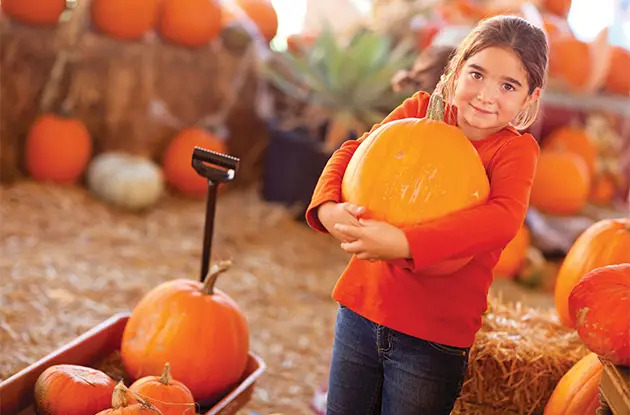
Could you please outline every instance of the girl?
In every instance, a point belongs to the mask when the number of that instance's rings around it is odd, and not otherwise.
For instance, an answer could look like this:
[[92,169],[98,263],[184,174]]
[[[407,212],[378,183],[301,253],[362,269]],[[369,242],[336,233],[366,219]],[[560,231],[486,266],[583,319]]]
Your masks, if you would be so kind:
[[[402,229],[383,222],[360,219],[364,208],[341,202],[341,184],[345,169],[355,150],[367,135],[347,142],[332,155],[319,180],[306,214],[307,221],[312,228],[331,234],[342,242],[341,247],[353,256],[334,288],[333,298],[340,303],[335,330],[327,406],[327,414],[441,415],[450,413],[461,390],[467,369],[469,350],[480,327],[492,278],[492,270],[502,250],[515,235],[524,221],[539,150],[538,144],[531,135],[517,132],[532,124],[538,112],[539,100],[546,78],[548,48],[545,33],[519,17],[498,16],[481,22],[458,47],[438,87],[446,102],[447,122],[460,127],[476,149],[485,167],[491,186],[490,199],[484,204],[448,215],[439,219]],[[429,95],[419,91],[386,117],[383,123],[398,119],[425,116]],[[463,268],[449,275],[423,275],[420,269],[447,259],[470,256],[474,259]]]

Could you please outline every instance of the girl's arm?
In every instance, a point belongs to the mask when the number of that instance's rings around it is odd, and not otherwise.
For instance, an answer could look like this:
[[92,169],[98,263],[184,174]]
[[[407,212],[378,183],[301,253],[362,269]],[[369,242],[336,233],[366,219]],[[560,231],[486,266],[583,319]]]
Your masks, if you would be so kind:
[[344,174],[348,164],[354,153],[362,141],[373,131],[385,123],[404,118],[420,118],[425,116],[428,104],[429,95],[425,92],[419,91],[411,97],[407,99],[391,113],[379,124],[374,125],[369,132],[364,133],[362,136],[355,140],[348,140],[337,150],[333,153],[326,165],[321,175],[314,191],[311,202],[308,207],[306,213],[306,220],[310,227],[321,232],[328,232],[322,224],[317,215],[318,208],[324,203],[328,201],[341,202],[341,185]]
[[403,229],[409,245],[412,260],[406,262],[414,272],[421,272],[421,269],[447,259],[473,256],[479,253],[502,248],[515,236],[524,221],[528,206],[530,194],[539,152],[538,144],[531,135],[525,134],[509,141],[497,151],[490,179],[490,196],[488,201],[482,205],[456,212],[435,220]]

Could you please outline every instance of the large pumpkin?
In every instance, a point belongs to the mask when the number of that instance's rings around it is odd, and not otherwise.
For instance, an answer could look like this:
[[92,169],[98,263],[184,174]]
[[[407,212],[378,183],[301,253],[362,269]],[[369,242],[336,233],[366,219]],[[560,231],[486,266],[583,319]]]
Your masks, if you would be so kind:
[[603,366],[597,355],[593,353],[589,353],[579,361],[560,379],[547,403],[544,411],[544,415],[595,415],[600,405],[599,384],[603,371]]
[[34,389],[34,399],[39,415],[92,415],[101,410],[109,408],[116,382],[103,372],[90,368],[81,366],[64,364],[48,367],[37,379]]
[[[460,129],[445,123],[441,98],[432,95],[427,115],[424,119],[410,118],[388,122],[371,133],[359,146],[348,164],[342,183],[342,199],[366,208],[366,217],[387,222],[399,227],[416,224],[445,216],[450,213],[484,203],[489,195],[489,184],[484,167],[474,147]],[[438,274],[453,272],[469,262],[470,258],[442,262],[423,271]]]
[[543,141],[543,149],[548,150],[552,149],[555,150],[572,152],[580,156],[585,162],[588,168],[590,176],[594,174],[596,168],[597,158],[597,150],[587,131],[585,129],[566,126],[555,130]]
[[619,218],[602,220],[592,225],[579,236],[568,252],[561,266],[557,276],[554,296],[555,306],[561,322],[568,327],[574,327],[569,311],[569,296],[571,292],[583,276],[593,270],[608,265],[626,263],[630,262],[630,218]]
[[197,401],[206,402],[211,401],[237,383],[243,374],[248,359],[249,335],[246,318],[232,299],[220,290],[213,288],[218,275],[228,267],[220,265],[212,267],[204,284],[189,279],[179,279],[166,282],[151,290],[136,306],[125,328],[121,346],[121,357],[127,372],[135,379],[161,372],[166,362],[169,362],[173,377],[186,385]]
[[84,124],[78,119],[51,114],[44,114],[35,120],[28,134],[26,141],[26,168],[30,175],[37,180],[64,183],[72,183],[77,181],[85,170],[92,154],[92,143],[90,135]]
[[582,158],[574,153],[550,150],[542,151],[538,161],[530,197],[531,204],[542,211],[550,214],[561,215],[571,215],[580,212],[587,201],[590,188],[590,178],[587,167]]
[[147,376],[137,380],[129,387],[130,391],[135,393],[131,395],[130,402],[135,402],[134,394],[140,395],[150,402],[161,411],[162,415],[183,415],[195,413],[195,400],[190,390],[182,383],[173,379],[170,373],[170,365],[166,362],[162,376]]
[[580,337],[588,348],[595,353],[606,358],[615,364],[630,366],[630,263],[611,265],[595,269],[584,276],[571,292],[569,299],[569,309],[570,315]]
[[192,155],[195,146],[222,153],[226,153],[226,148],[225,143],[211,133],[199,128],[192,127],[183,129],[170,142],[164,154],[163,161],[163,168],[166,179],[169,184],[183,194],[194,197],[202,197],[206,195],[208,186],[208,182],[206,178],[200,176],[191,165]]
[[591,75],[591,70],[590,49],[588,44],[576,39],[571,36],[561,36],[550,38],[550,49],[549,72],[551,77],[562,81],[571,89],[575,91],[581,91],[586,87]]
[[614,47],[611,54],[611,59],[609,68],[605,82],[606,89],[612,92],[626,96],[630,95],[630,75],[628,72],[628,68],[630,68],[630,51],[627,50],[621,47]]
[[275,37],[278,27],[278,19],[277,14],[270,0],[237,0],[237,3],[245,13],[253,22],[259,30],[266,41],[269,42]]
[[517,234],[508,244],[502,252],[498,261],[494,268],[494,274],[499,276],[510,277],[515,277],[524,263],[530,246],[530,233],[527,227],[524,224],[520,229]]
[[200,47],[206,44],[211,40],[217,37],[222,27],[222,10],[217,0],[162,0],[162,9],[159,27],[159,32],[163,38],[173,43],[184,46],[193,48]]
[[3,12],[12,18],[21,22],[34,25],[48,26],[52,26],[57,24],[62,13],[65,9],[66,5],[66,0],[2,0],[0,3]]
[[127,40],[133,40],[141,38],[144,34],[154,27],[157,21],[158,15],[159,0],[92,0],[91,9],[92,20],[99,29],[108,35],[115,38]]

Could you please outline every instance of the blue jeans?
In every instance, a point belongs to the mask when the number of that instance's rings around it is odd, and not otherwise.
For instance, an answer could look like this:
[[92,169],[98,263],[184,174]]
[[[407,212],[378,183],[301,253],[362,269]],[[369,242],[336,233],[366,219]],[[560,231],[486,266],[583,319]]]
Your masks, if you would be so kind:
[[459,348],[419,339],[371,322],[342,305],[337,314],[327,401],[327,415],[369,415],[373,414],[392,415],[446,415],[450,413],[461,390],[468,366],[469,348]]

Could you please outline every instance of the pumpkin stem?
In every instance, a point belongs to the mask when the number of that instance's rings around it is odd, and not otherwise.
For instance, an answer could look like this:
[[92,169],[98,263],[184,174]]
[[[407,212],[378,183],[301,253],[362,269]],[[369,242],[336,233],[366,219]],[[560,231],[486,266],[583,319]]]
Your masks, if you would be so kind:
[[208,273],[204,281],[203,286],[201,290],[204,294],[211,295],[214,293],[214,286],[219,275],[226,271],[231,267],[232,263],[229,259],[225,261],[221,261],[217,264],[213,264]]
[[123,381],[121,380],[116,386],[113,393],[112,398],[112,408],[115,409],[123,408],[128,406],[128,401],[127,396],[128,388],[125,386]]
[[165,385],[169,385],[172,381],[172,377],[170,373],[170,365],[167,361],[167,363],[165,363],[164,370],[161,376],[160,381],[161,383]]
[[444,121],[445,112],[444,107],[444,101],[442,96],[434,92],[430,97],[428,106],[427,111],[426,118],[437,121]]

